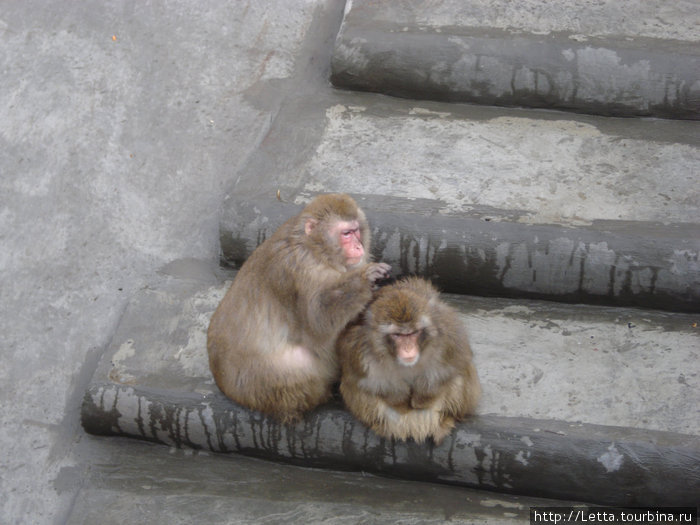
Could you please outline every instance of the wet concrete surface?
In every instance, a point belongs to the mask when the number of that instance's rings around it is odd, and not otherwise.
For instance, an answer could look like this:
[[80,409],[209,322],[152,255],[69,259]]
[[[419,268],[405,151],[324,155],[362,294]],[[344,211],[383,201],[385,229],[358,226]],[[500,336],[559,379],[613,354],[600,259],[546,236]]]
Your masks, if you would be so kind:
[[[521,3],[515,8],[506,2],[463,2],[446,0],[434,9],[417,9],[410,3],[348,2],[332,63],[332,82],[339,87],[377,92],[409,98],[470,102],[491,105],[557,108],[601,115],[635,116],[654,116],[700,119],[700,88],[695,71],[700,67],[697,33],[690,25],[668,23],[662,19],[663,2],[574,2],[563,0],[548,3],[547,7],[563,16],[552,26],[543,5],[537,2]],[[676,15],[693,12],[693,2],[681,1],[674,5]],[[639,23],[627,21],[632,10]],[[520,17],[511,17],[517,9]]]
[[700,135],[697,121],[611,118],[531,109],[510,109],[397,98],[331,89],[313,81],[313,68],[289,80],[293,90],[313,90],[313,98],[289,97],[256,152],[227,189],[221,223],[222,256],[228,263],[239,264],[276,225],[320,191],[347,191],[358,197],[374,222],[375,256],[408,273],[419,273],[451,292],[484,294],[697,311],[700,291],[699,230],[700,199],[694,182],[700,157]]
[[178,1],[156,4],[122,1],[76,3],[4,2],[0,14],[0,150],[0,239],[0,348],[3,354],[0,369],[0,437],[3,453],[0,457],[0,522],[11,524],[69,523],[70,507],[80,487],[57,491],[54,483],[62,470],[100,460],[100,448],[82,450],[79,409],[85,390],[132,294],[157,276],[157,270],[177,259],[195,257],[218,263],[218,215],[224,188],[264,136],[282,95],[272,90],[266,97],[267,110],[246,102],[246,93],[258,82],[270,86],[294,73],[300,50],[315,19],[323,20],[334,37],[342,15],[342,2],[219,3],[205,7]]
[[[104,356],[100,362],[81,409],[83,426],[89,433],[130,437],[200,451],[235,452],[303,466],[325,467],[335,477],[341,470],[364,471],[415,479],[484,486],[531,496],[522,501],[534,506],[533,494],[577,498],[600,504],[689,504],[698,490],[694,469],[698,447],[696,375],[689,363],[697,362],[697,336],[693,315],[634,309],[608,308],[449,295],[445,298],[457,308],[468,328],[485,391],[478,417],[459,425],[449,440],[439,448],[382,442],[356,422],[338,404],[321,408],[295,428],[285,428],[230,403],[217,390],[208,369],[204,348],[208,320],[233,276],[204,261],[189,259],[169,263],[147,287],[134,295]],[[87,501],[104,498],[106,507],[117,516],[126,514],[120,494],[81,484],[75,519],[81,519]],[[274,500],[283,520],[291,513],[322,518],[324,511],[309,501],[283,504]],[[160,507],[150,498],[131,508],[131,516],[148,517]],[[58,474],[63,483],[85,478],[70,467]],[[366,519],[365,512],[377,513],[377,506],[351,514],[348,519]],[[473,492],[466,487],[459,506],[470,502]],[[193,464],[191,474],[210,480],[209,473],[196,474],[198,463]],[[202,502],[195,494],[186,499],[193,507]],[[236,518],[246,522],[252,505]],[[486,519],[509,520],[508,513]],[[127,469],[136,484],[142,478]],[[289,511],[287,506],[302,505],[302,510]],[[485,461],[497,470],[483,469]],[[349,512],[333,505],[335,513]],[[76,468],[96,469],[94,464]],[[660,488],[654,480],[665,480]],[[411,518],[423,520],[419,512]]]
[[[531,501],[448,487],[374,478],[355,474],[308,470],[239,458],[206,456],[118,439],[92,438],[80,428],[79,412],[83,397],[130,302],[160,278],[159,269],[183,266],[182,260],[199,259],[214,269],[218,266],[220,204],[230,192],[250,195],[286,184],[299,187],[311,158],[329,172],[343,168],[338,158],[324,167],[316,153],[322,136],[328,145],[341,143],[327,126],[327,100],[335,99],[350,111],[328,122],[354,126],[367,122],[354,116],[352,106],[368,106],[368,96],[334,92],[328,82],[331,49],[341,22],[345,3],[334,0],[256,2],[198,5],[176,0],[161,4],[123,1],[48,4],[32,0],[4,2],[0,14],[0,142],[0,284],[0,399],[0,472],[0,520],[4,523],[146,523],[211,522],[309,522],[308,515],[342,520],[342,512],[356,513],[349,521],[393,523],[445,519],[457,522],[521,522]],[[672,168],[697,157],[697,130],[652,123],[665,129],[651,147],[673,161]],[[634,125],[612,119],[595,122],[597,130],[626,127],[625,143],[635,137],[649,141]],[[684,35],[687,12],[666,5],[662,19]],[[490,110],[461,105],[454,110],[488,120],[505,117]],[[688,364],[683,377],[690,386],[697,380],[697,360]],[[682,209],[685,195],[667,195],[670,209]],[[664,177],[663,162],[650,157],[653,173]],[[571,120],[566,114],[536,116],[542,120]],[[645,194],[658,204],[659,188],[652,186]],[[562,21],[555,11],[547,19],[555,26]],[[549,215],[557,209],[547,201],[541,206]],[[671,178],[669,185],[677,190],[682,180]],[[420,103],[420,108],[434,109],[433,103]],[[394,188],[408,187],[399,180]]]
[[700,452],[697,376],[692,365],[698,358],[698,338],[693,315],[545,302],[444,295],[457,308],[469,334],[484,392],[476,416],[460,423],[440,446],[381,439],[351,417],[338,399],[315,410],[298,424],[287,426],[230,402],[216,389],[204,351],[208,321],[231,281],[212,285],[206,264],[185,261],[168,266],[169,273],[134,295],[84,397],[81,415],[84,430],[95,435],[126,436],[171,446],[247,455],[300,465],[401,476],[406,479],[441,482],[531,496],[581,500],[592,503],[614,505],[685,505],[694,503],[700,486],[697,470]]
[[[448,209],[445,200],[359,193],[353,195],[365,212],[372,227],[372,256],[393,266],[393,276],[419,275],[430,280],[442,290],[453,293],[552,300],[564,302],[643,307],[692,312],[700,310],[700,268],[697,255],[700,251],[698,224],[624,220],[595,220],[588,224],[571,225],[564,218],[549,224],[532,224],[520,222],[523,212],[478,205],[462,212]],[[237,268],[262,241],[289,217],[299,212],[307,198],[307,191],[286,187],[279,192],[290,202],[281,202],[274,195],[274,188],[270,188],[251,203],[247,198],[229,196],[221,223],[222,263]],[[329,191],[339,186],[331,182],[329,188],[310,175],[307,180]]]
[[291,466],[238,455],[227,456],[176,449],[124,439],[99,439],[84,435],[82,447],[99,456],[82,471],[65,471],[58,478],[68,491],[79,477],[83,486],[76,499],[69,523],[78,524],[122,524],[126,516],[134,523],[173,524],[206,523],[226,523],[249,524],[255,523],[286,524],[330,523],[334,524],[435,523],[515,524],[528,521],[530,505],[547,505],[551,500],[518,497],[485,491],[380,477],[366,473],[341,472]]
[[[468,331],[476,365],[483,385],[483,394],[476,414],[564,421],[700,435],[700,392],[696,364],[699,349],[700,335],[694,325],[697,315],[628,308],[615,308],[445,294],[444,298],[458,310],[460,318]],[[209,370],[205,348],[207,323],[235,274],[227,273],[220,282],[200,261],[201,272],[185,279],[180,272],[162,275],[145,289],[134,294],[93,377],[93,386],[112,385],[171,391],[173,395],[195,393],[206,397],[219,392]],[[111,394],[108,399],[93,398],[109,412],[113,401]],[[108,425],[118,429],[119,421],[106,421]],[[125,407],[124,417],[134,413]],[[198,263],[187,261],[191,268]]]

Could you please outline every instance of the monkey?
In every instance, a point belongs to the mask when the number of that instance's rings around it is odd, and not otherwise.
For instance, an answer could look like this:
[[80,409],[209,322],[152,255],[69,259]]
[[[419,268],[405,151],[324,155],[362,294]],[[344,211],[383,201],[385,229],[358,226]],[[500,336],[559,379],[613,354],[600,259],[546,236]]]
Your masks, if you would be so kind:
[[421,443],[431,437],[436,446],[450,433],[456,421],[474,412],[481,394],[481,388],[465,329],[454,310],[440,299],[438,292],[429,281],[410,276],[380,289],[362,316],[348,326],[339,337],[337,347],[341,369],[340,392],[347,408],[359,420],[381,437],[415,441]]
[[316,197],[296,216],[289,219],[270,237],[257,247],[241,267],[212,317],[207,332],[207,348],[211,372],[219,389],[228,397],[239,404],[272,416],[284,423],[296,423],[308,411],[329,399],[340,372],[335,347],[337,337],[347,324],[360,314],[372,297],[378,281],[388,278],[391,267],[387,263],[369,262],[370,232],[366,216],[351,197],[345,194],[327,194]]

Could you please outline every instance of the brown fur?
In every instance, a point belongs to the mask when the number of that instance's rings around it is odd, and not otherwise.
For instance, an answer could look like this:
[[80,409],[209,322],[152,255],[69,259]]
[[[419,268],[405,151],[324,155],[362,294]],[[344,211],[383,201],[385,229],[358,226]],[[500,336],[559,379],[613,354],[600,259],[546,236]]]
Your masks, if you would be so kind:
[[[420,443],[430,436],[438,444],[450,433],[455,421],[473,412],[480,396],[481,389],[465,330],[454,310],[439,299],[439,295],[429,282],[416,278],[410,278],[381,289],[361,320],[348,327],[338,340],[339,359],[342,367],[340,390],[347,407],[360,420],[382,437],[405,439],[412,438]],[[404,366],[398,362],[391,341],[391,334],[406,334],[419,331],[420,358],[414,366]]]
[[[338,379],[339,370],[334,347],[338,334],[371,300],[374,281],[388,274],[389,265],[368,262],[370,232],[364,213],[349,196],[340,194],[318,196],[297,216],[290,219],[253,252],[241,268],[209,323],[207,345],[211,370],[218,386],[228,397],[243,405],[275,416],[285,422],[296,421],[304,412],[329,399],[331,384]],[[332,226],[340,221],[358,220],[366,257],[359,263],[348,269],[340,244],[328,234]]]

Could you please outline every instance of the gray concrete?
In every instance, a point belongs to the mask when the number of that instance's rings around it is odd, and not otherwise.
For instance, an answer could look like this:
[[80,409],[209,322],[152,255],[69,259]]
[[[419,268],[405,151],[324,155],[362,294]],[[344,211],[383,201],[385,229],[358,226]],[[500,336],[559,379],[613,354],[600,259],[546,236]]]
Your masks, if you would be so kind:
[[228,284],[209,285],[213,277],[200,262],[184,261],[170,266],[175,273],[134,296],[97,370],[83,402],[82,417],[84,429],[93,434],[127,436],[173,446],[245,454],[307,466],[390,474],[416,480],[429,480],[532,496],[572,499],[607,505],[696,505],[700,484],[700,398],[696,366],[700,339],[689,315],[526,302],[457,296],[446,297],[458,308],[469,331],[484,392],[477,416],[460,424],[440,446],[396,442],[378,438],[335,402],[316,410],[296,426],[286,426],[231,403],[218,391],[208,368],[205,346],[207,325]]
[[[700,436],[700,392],[699,383],[700,333],[693,326],[697,315],[528,301],[446,295],[447,299],[458,308],[469,333],[484,391],[477,414],[564,421],[665,431]],[[122,385],[210,396],[218,391],[209,370],[205,349],[208,321],[231,281],[218,281],[204,263],[190,260],[171,266],[180,268],[168,276],[151,282],[148,288],[135,293],[95,373],[93,385]],[[111,406],[111,397],[98,403],[107,411]]]
[[[546,299],[564,302],[635,306],[693,312],[700,311],[700,224],[662,224],[644,221],[593,221],[591,225],[524,224],[517,221],[517,213],[493,208],[482,208],[461,212],[445,210],[445,201],[435,199],[399,198],[388,195],[354,194],[372,224],[373,257],[393,265],[394,276],[417,274],[430,279],[442,290],[454,293]],[[299,212],[303,206],[278,202],[271,188],[252,202],[245,197],[228,199],[221,223],[222,260],[227,265],[238,266],[249,256],[253,249],[289,217]],[[303,191],[285,188],[283,194],[291,200],[307,201]],[[424,177],[409,175],[404,179],[424,183]],[[327,181],[331,188],[340,188],[335,181]],[[354,189],[362,191],[360,184],[349,184]],[[414,139],[421,143],[426,136],[418,135]],[[310,185],[325,178],[310,178]],[[364,188],[375,187],[369,182]]]
[[[225,186],[263,138],[283,96],[274,89],[293,74],[308,34],[319,37],[319,20],[330,25],[324,29],[332,43],[342,14],[342,3],[330,1],[292,2],[218,2],[205,6],[179,1],[151,4],[135,1],[44,2],[23,0],[3,2],[0,12],[0,189],[0,383],[0,495],[0,522],[11,524],[67,523],[80,520],[69,511],[85,479],[63,475],[101,462],[102,448],[85,445],[78,412],[87,384],[133,293],[149,284],[159,268],[178,258],[196,257],[218,262],[218,209]],[[207,469],[193,470],[193,479],[206,475]],[[138,523],[126,514],[116,521]],[[138,460],[148,465],[148,454]]]
[[447,0],[427,9],[419,9],[411,2],[348,2],[346,13],[336,44],[332,65],[332,82],[340,87],[378,92],[405,97],[514,106],[557,108],[596,114],[626,116],[637,115],[698,119],[700,115],[700,48],[697,29],[692,21],[698,18],[697,4],[689,0],[675,1],[672,8],[664,1],[580,2],[561,0],[546,3],[495,1],[460,2]]
[[[519,523],[535,501],[337,473],[250,462],[247,458],[205,456],[145,446],[138,442],[91,437],[80,428],[79,411],[83,396],[127,306],[140,290],[148,290],[166,273],[200,272],[176,261],[197,259],[216,269],[219,257],[219,206],[233,182],[254,201],[257,192],[285,184],[296,188],[325,128],[326,109],[337,103],[349,108],[368,104],[371,97],[332,92],[328,82],[331,47],[342,19],[343,3],[335,0],[211,3],[204,6],[175,0],[160,4],[126,1],[68,3],[8,0],[0,10],[0,224],[0,400],[0,494],[2,523],[178,523],[200,515],[208,522],[242,523],[256,520],[307,524],[310,509],[322,518],[350,508],[368,523],[437,518],[470,523],[474,506],[481,510],[477,522]],[[690,131],[667,129],[665,143],[695,148]],[[698,377],[691,361],[684,376],[689,382]],[[539,18],[557,21],[564,13]],[[683,196],[672,195],[674,209]],[[618,126],[606,120],[595,127]]]
[[[378,477],[367,473],[350,473],[298,467],[239,456],[214,455],[203,451],[181,450],[141,442],[87,437],[101,452],[101,460],[86,473],[86,487],[78,495],[70,523],[77,525],[124,525],[123,516],[133,517],[132,523],[172,525],[200,523],[275,524],[299,523],[362,524],[445,524],[513,525],[527,523],[530,505],[548,505],[552,501],[490,492]],[[197,483],[192,482],[193,473],[206,472],[206,476],[198,476]]]
[[129,437],[180,448],[247,455],[300,466],[376,473],[380,475],[537,497],[570,500],[575,498],[592,504],[618,506],[662,506],[697,507],[700,481],[697,465],[700,460],[700,438],[688,435],[542,420],[480,416],[460,423],[440,446],[382,439],[361,424],[339,403],[325,405],[308,414],[301,424],[286,426],[232,403],[220,393],[209,396],[110,384],[96,386],[88,391],[83,409],[83,423],[85,430],[96,435]]
[[305,193],[344,186],[348,192],[389,196],[440,201],[440,206],[433,213],[462,214],[477,210],[502,210],[503,217],[493,214],[492,220],[507,219],[523,224],[559,224],[567,226],[591,225],[596,221],[622,221],[680,223],[700,217],[700,191],[695,184],[700,163],[700,124],[693,122],[673,122],[653,120],[601,119],[573,116],[566,113],[482,110],[451,104],[428,104],[418,101],[391,101],[369,97],[360,100],[351,98],[343,105],[339,100],[327,106],[321,135],[314,154],[309,158],[301,191]]
[[[700,132],[696,121],[605,118],[539,110],[519,110],[399,99],[346,91],[330,91],[297,77],[298,89],[315,89],[313,98],[290,98],[271,125],[267,138],[227,190],[221,224],[221,238],[224,260],[237,266],[289,211],[285,204],[300,206],[321,191],[346,191],[356,194],[371,213],[376,235],[375,256],[392,263],[403,273],[421,273],[448,291],[696,311],[700,308],[700,197],[695,184],[700,163]],[[354,9],[388,17],[395,4],[353,4],[346,16],[351,18]],[[666,27],[683,28],[688,5],[682,3]],[[408,8],[400,3],[397,18],[407,16]],[[444,2],[441,9],[456,9],[456,3]]]
[[555,0],[545,3],[534,0],[523,0],[517,4],[505,1],[471,0],[467,3],[447,0],[432,2],[429,9],[411,9],[411,3],[404,0],[380,6],[359,1],[349,2],[346,7],[346,14],[352,14],[351,9],[372,9],[373,19],[383,23],[391,22],[405,26],[414,24],[420,27],[475,27],[482,26],[538,34],[565,32],[580,40],[592,37],[606,37],[621,35],[692,42],[700,42],[700,28],[696,25],[697,4],[691,0],[679,0],[671,5],[667,2],[643,0]]

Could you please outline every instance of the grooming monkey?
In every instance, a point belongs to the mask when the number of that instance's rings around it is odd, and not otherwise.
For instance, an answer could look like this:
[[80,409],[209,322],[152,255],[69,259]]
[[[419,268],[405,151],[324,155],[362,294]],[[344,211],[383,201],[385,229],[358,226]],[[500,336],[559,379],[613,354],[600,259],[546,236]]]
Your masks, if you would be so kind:
[[340,391],[350,412],[380,436],[405,440],[409,438],[421,443],[431,436],[437,445],[449,434],[457,420],[474,411],[481,393],[480,383],[474,366],[466,332],[453,309],[440,300],[437,290],[427,281],[417,278],[409,278],[380,289],[362,317],[346,329],[338,339],[338,352],[342,370]]
[[218,387],[231,399],[242,405],[274,416],[286,423],[300,419],[304,413],[327,400],[331,394],[331,386],[340,377],[335,346],[338,335],[365,307],[371,299],[375,282],[388,277],[390,266],[385,263],[369,263],[370,233],[365,215],[352,198],[344,194],[329,194],[317,197],[298,215],[290,219],[253,252],[241,268],[210,321],[207,340],[210,367]]

